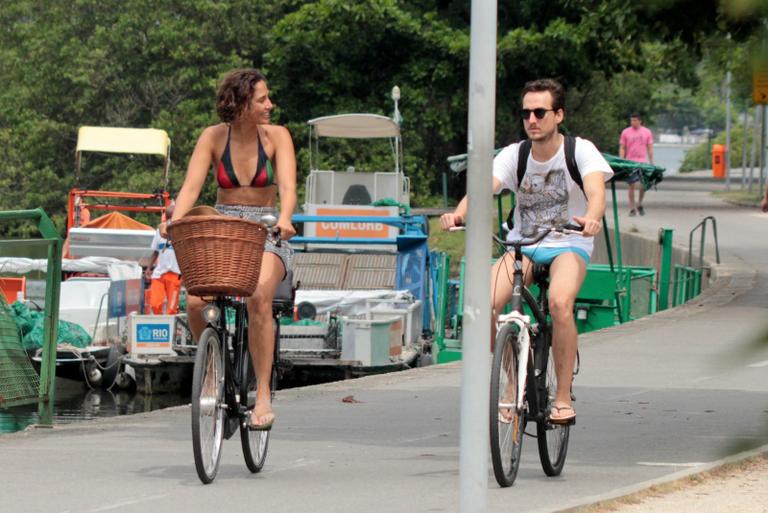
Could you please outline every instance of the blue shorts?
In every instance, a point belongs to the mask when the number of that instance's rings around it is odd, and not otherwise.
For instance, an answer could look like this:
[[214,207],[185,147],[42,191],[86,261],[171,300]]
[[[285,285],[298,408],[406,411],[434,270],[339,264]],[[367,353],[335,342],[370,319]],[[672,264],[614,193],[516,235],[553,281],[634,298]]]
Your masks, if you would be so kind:
[[634,170],[630,175],[626,177],[625,182],[628,184],[632,184],[640,182],[641,178],[641,172],[638,170]]
[[536,264],[549,265],[559,255],[567,253],[575,253],[583,258],[588,265],[591,256],[583,249],[574,247],[524,247],[521,252]]

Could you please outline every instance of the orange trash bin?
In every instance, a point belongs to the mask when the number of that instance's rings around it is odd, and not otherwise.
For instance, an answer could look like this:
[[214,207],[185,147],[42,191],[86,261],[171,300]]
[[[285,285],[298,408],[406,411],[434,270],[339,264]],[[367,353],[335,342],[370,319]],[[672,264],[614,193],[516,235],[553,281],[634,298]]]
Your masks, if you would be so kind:
[[727,149],[725,145],[719,144],[714,144],[712,147],[712,172],[713,178],[725,178],[725,156]]

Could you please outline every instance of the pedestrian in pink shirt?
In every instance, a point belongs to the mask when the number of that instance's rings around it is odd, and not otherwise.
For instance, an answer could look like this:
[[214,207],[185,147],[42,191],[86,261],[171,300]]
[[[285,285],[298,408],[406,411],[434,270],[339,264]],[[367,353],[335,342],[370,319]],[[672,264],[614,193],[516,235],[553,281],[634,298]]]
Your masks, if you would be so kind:
[[[632,114],[630,121],[631,125],[623,130],[620,137],[620,147],[619,156],[626,159],[644,163],[653,163],[653,137],[651,131],[642,124],[642,120],[639,114]],[[645,211],[642,204],[645,192],[641,179],[640,171],[634,171],[626,180],[629,187],[628,191],[630,212],[629,216],[635,216],[637,212],[641,215],[645,215]],[[635,188],[639,189],[638,199],[635,203]]]

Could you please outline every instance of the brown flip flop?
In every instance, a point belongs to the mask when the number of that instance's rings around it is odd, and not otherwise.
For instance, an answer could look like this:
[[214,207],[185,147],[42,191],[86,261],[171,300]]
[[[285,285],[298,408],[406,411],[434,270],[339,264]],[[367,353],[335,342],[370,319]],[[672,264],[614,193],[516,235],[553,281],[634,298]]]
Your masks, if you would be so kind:
[[[552,406],[552,413],[551,411],[549,419],[551,423],[556,424],[571,424],[575,423],[576,413],[572,406],[568,405],[569,406]],[[571,414],[560,415],[561,410],[570,410]],[[555,411],[559,414],[556,418],[551,414]]]

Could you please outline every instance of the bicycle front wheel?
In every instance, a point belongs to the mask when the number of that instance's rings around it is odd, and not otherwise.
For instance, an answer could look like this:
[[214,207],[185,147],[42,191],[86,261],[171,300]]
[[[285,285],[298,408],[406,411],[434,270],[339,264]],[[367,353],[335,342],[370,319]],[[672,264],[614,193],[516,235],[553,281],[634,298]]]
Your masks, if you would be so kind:
[[191,404],[193,453],[198,476],[205,485],[214,481],[218,468],[223,440],[224,422],[224,366],[219,337],[215,329],[208,327],[203,332],[198,343],[194,368]]
[[545,409],[546,415],[537,424],[537,437],[539,457],[545,474],[551,477],[560,475],[565,463],[569,439],[570,425],[556,424],[549,421],[549,413],[554,402],[557,388],[557,380],[551,348],[547,351],[548,355],[546,369],[542,374],[545,378]]
[[523,436],[525,428],[525,417],[523,409],[517,410],[518,396],[518,377],[517,373],[519,357],[517,340],[519,328],[515,325],[507,324],[502,327],[496,338],[492,369],[490,401],[490,432],[492,464],[495,477],[500,486],[507,487],[512,485],[516,477],[520,463]]
[[[249,430],[246,424],[247,417],[240,425],[241,443],[245,462],[248,469],[253,473],[259,472],[262,468],[266,459],[270,431]],[[255,406],[257,381],[254,372],[249,351],[242,351],[242,360],[240,367],[242,371],[240,386],[240,402],[245,407],[246,415],[250,415]]]

